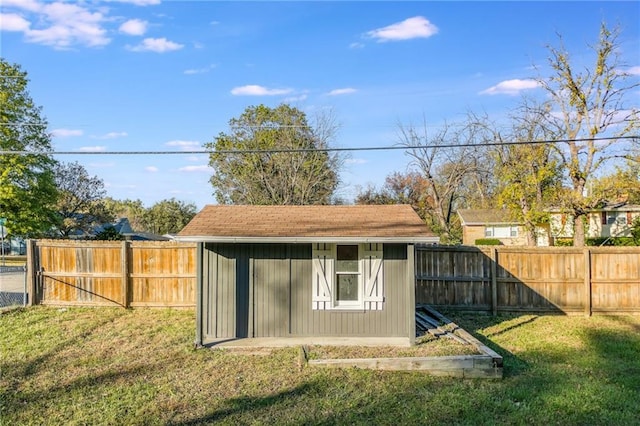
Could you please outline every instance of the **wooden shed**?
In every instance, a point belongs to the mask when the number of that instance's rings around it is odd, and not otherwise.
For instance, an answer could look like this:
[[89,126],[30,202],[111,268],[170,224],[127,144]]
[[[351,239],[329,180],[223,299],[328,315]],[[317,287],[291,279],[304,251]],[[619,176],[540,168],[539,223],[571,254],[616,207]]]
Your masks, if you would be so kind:
[[230,206],[208,205],[178,235],[179,241],[197,241],[197,311],[196,344],[201,345],[225,339],[268,337],[383,337],[405,338],[411,344],[415,337],[415,293],[414,248],[416,243],[438,243],[437,239],[409,205],[360,206]]

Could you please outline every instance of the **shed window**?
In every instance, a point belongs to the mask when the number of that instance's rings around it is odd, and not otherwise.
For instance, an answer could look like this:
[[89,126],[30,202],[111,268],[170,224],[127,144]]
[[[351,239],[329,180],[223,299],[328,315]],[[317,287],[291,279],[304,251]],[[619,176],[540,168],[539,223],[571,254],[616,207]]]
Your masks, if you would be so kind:
[[312,298],[313,310],[345,309],[376,310],[382,309],[384,300],[382,257],[383,245],[374,243],[341,245],[337,244],[314,244],[312,256],[313,272],[313,294]]
[[362,299],[359,249],[358,245],[337,245],[336,250],[336,265],[335,296],[334,306],[341,307],[358,307],[362,306]]

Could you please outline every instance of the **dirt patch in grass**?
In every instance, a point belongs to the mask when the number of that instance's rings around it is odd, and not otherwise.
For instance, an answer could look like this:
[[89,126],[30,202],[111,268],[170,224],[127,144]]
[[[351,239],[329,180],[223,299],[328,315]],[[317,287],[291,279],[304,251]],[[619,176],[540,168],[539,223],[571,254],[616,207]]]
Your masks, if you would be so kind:
[[481,353],[472,345],[465,345],[446,337],[436,338],[430,336],[426,336],[417,340],[416,345],[408,347],[386,346],[375,346],[371,347],[353,346],[310,346],[308,354],[309,359],[344,359],[367,358],[386,358],[409,357],[430,357],[460,355],[477,355]]

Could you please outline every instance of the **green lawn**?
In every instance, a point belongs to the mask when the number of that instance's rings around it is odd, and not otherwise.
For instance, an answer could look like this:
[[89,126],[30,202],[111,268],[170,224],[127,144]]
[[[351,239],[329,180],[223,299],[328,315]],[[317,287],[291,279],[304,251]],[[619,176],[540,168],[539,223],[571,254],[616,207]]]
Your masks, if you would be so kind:
[[241,424],[426,424],[621,425],[640,424],[640,316],[582,317],[542,316],[448,316],[504,356],[505,376],[503,380],[469,380],[433,377],[417,372],[389,372],[298,368],[298,352],[295,348],[278,350],[269,355],[252,355],[193,349],[195,319],[191,310],[62,309],[35,307],[0,315],[1,395],[0,425],[39,424],[172,424],[185,425],[206,423]]

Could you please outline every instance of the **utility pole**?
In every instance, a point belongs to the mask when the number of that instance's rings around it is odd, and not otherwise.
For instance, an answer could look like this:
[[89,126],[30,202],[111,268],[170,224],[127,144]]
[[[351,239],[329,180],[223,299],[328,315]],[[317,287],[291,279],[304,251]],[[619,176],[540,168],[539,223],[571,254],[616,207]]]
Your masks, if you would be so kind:
[[4,241],[6,234],[5,226],[6,222],[6,218],[0,218],[0,233],[1,241],[0,250],[2,257],[2,265],[6,267],[5,256],[5,248]]

